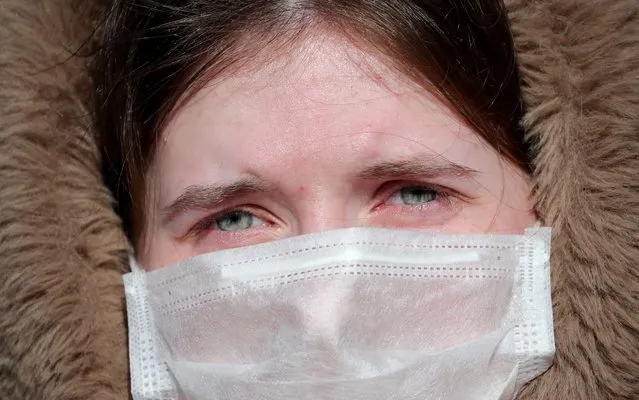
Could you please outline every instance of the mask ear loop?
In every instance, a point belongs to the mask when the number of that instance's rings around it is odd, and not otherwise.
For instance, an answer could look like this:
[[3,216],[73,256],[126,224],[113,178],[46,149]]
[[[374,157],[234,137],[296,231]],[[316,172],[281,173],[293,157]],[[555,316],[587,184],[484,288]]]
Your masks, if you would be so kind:
[[129,264],[131,272],[136,273],[142,273],[144,272],[143,268],[139,265],[135,258],[133,254],[130,254],[129,257]]
[[134,400],[179,399],[176,386],[165,363],[160,356],[161,341],[151,310],[149,295],[146,286],[146,272],[136,260],[134,254],[129,254],[129,265],[131,272],[123,276],[126,297],[129,351],[129,360],[131,392]]
[[533,379],[551,366],[555,351],[552,304],[550,290],[550,262],[551,228],[547,227],[531,227],[526,230],[521,247],[520,270],[520,279],[522,302],[522,319],[523,323],[516,326],[516,335],[520,342],[517,346],[519,365],[517,381],[518,387]]

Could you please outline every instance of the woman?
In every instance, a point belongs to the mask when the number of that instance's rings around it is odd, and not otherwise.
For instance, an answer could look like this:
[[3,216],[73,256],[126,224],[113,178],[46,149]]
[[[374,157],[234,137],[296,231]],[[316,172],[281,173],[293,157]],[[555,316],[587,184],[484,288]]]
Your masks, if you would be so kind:
[[[172,275],[151,298],[182,292],[184,299],[146,306],[147,298],[128,299],[132,341],[149,332],[133,328],[146,323],[135,316],[149,308],[181,307],[175,318],[154,309],[156,324],[171,349],[168,364],[177,389],[192,398],[234,398],[335,396],[397,398],[512,398],[524,382],[548,368],[553,347],[549,295],[542,289],[529,299],[549,312],[529,322],[526,309],[499,305],[519,301],[499,297],[500,288],[469,276],[446,275],[374,282],[349,279],[346,274],[370,274],[371,269],[351,266],[333,281],[316,274],[321,253],[308,254],[313,260],[286,260],[288,272],[295,262],[310,267],[294,272],[323,282],[320,292],[310,283],[284,282],[289,296],[248,288],[258,276],[243,281],[202,283],[226,259],[254,258],[257,251],[270,260],[283,244],[256,245],[310,233],[328,232],[285,242],[289,249],[308,241],[337,246],[322,266],[335,272],[347,238],[418,243],[447,242],[449,236],[403,236],[395,230],[482,235],[456,238],[460,245],[499,241],[486,233],[522,234],[537,221],[531,197],[529,155],[520,124],[522,109],[513,45],[503,5],[497,1],[384,1],[355,3],[348,1],[190,1],[177,6],[142,0],[115,3],[106,25],[106,44],[96,62],[97,118],[107,174],[141,266],[149,272],[207,253],[248,246],[223,256],[215,252],[188,289]],[[434,331],[402,342],[402,332],[386,329],[377,334],[392,337],[392,349],[428,351],[418,362],[398,356],[377,337],[360,340],[343,333],[352,321],[385,319],[377,310],[365,310],[362,299],[353,304],[352,296],[363,296],[379,309],[390,300],[387,293],[370,293],[377,284],[388,290],[400,280],[395,299],[407,296],[412,300],[392,313],[404,317],[385,321],[385,326],[410,324],[402,330]],[[294,319],[304,314],[302,327],[274,315],[261,323],[246,304],[228,316],[200,304],[213,288],[233,284],[238,300],[255,295],[262,299],[258,314],[273,313],[285,302],[293,311],[279,311]],[[151,398],[166,389],[159,383],[150,391],[144,373],[154,366],[139,360],[137,354],[161,351],[142,346],[131,350],[134,398]],[[527,323],[545,328],[536,339],[541,355],[512,355],[502,344],[521,335],[514,326]],[[230,373],[231,365],[216,373],[201,365],[252,359],[256,366],[227,381],[214,375]],[[454,261],[454,270],[509,268],[485,254],[473,262]],[[376,257],[374,249],[357,247],[363,261],[396,257],[396,267],[409,262],[388,248]],[[419,268],[446,269],[444,258],[458,257],[461,250],[426,263],[438,250],[417,256]],[[259,342],[263,349],[283,340],[300,340],[300,346],[276,345],[269,356],[252,354],[243,342]],[[208,313],[234,329],[228,338],[223,328],[204,322]],[[321,339],[289,334],[294,330],[321,329]],[[472,297],[469,317],[448,302],[457,303]],[[493,318],[513,326],[506,332],[484,322]],[[452,348],[478,354],[471,360],[461,361]],[[378,363],[359,353],[364,347],[385,360]],[[491,360],[480,358],[484,347],[496,346]],[[317,313],[340,320],[329,329]],[[218,354],[232,345],[241,358]],[[431,299],[434,290],[451,299],[444,303]],[[351,227],[393,228],[387,231],[338,229]],[[375,363],[374,372],[362,372],[361,363]],[[182,264],[170,269],[195,271],[197,266]],[[211,388],[195,381],[222,379]],[[321,380],[330,377],[347,380],[330,385]],[[484,370],[481,377],[466,372],[470,367]],[[367,376],[365,389],[351,380]],[[272,335],[251,337],[267,326]],[[447,364],[462,363],[451,377]],[[289,382],[285,387],[270,387],[277,380]],[[411,381],[421,388],[403,392]],[[216,332],[204,341],[202,329]],[[412,377],[390,379],[400,371]],[[447,332],[435,332],[434,326],[447,326]],[[375,264],[376,275],[389,269]],[[520,288],[505,290],[518,298]],[[134,283],[127,283],[131,293],[138,293]],[[390,392],[374,389],[376,381]],[[254,379],[268,387],[252,387]],[[354,310],[347,317],[337,310]],[[509,323],[507,313],[519,314]],[[365,284],[364,293],[352,288]],[[497,260],[510,258],[506,250]],[[507,363],[508,370],[492,366]],[[333,285],[348,285],[347,292]]]
[[529,154],[520,125],[521,107],[519,81],[507,19],[500,1],[463,1],[350,3],[338,1],[304,2],[186,2],[178,7],[147,1],[115,3],[105,33],[108,42],[97,62],[97,119],[108,181],[117,198],[119,209],[141,262],[151,269],[204,252],[345,226],[380,226],[426,228],[462,233],[483,232],[520,233],[535,222],[531,193]]
[[[457,201],[453,195],[450,201],[443,201],[442,188],[463,181],[462,176],[453,177],[443,185],[436,185],[432,175],[425,174],[429,179],[402,178],[396,188],[393,184],[387,186],[373,209],[382,213],[372,213],[369,204],[374,190],[366,186],[366,181],[352,179],[361,167],[356,161],[369,159],[352,150],[370,150],[365,144],[366,135],[382,137],[399,136],[391,150],[399,149],[409,154],[412,149],[399,144],[416,131],[411,129],[376,132],[379,119],[391,119],[384,128],[399,128],[407,116],[422,117],[424,106],[433,119],[427,121],[408,119],[443,131],[441,138],[450,140],[450,126],[459,129],[455,139],[475,139],[481,136],[483,143],[492,143],[504,168],[492,169],[506,177],[513,170],[515,177],[526,178],[526,156],[512,156],[510,149],[519,149],[516,129],[506,129],[505,142],[494,141],[499,137],[500,127],[508,126],[506,113],[489,114],[487,110],[501,110],[501,100],[519,96],[499,96],[489,90],[499,87],[493,78],[503,78],[507,73],[495,73],[494,64],[486,71],[478,63],[467,77],[485,76],[488,96],[476,96],[477,85],[467,85],[466,76],[454,78],[457,70],[446,63],[446,57],[424,56],[423,52],[398,54],[409,47],[383,46],[378,30],[366,30],[367,24],[346,24],[344,18],[328,19],[330,30],[302,29],[291,16],[299,15],[289,9],[276,9],[278,18],[230,20],[239,23],[226,39],[240,28],[255,39],[256,26],[260,44],[268,42],[278,51],[265,50],[268,59],[260,58],[261,53],[238,41],[239,54],[252,56],[227,65],[230,76],[248,79],[237,86],[245,91],[249,82],[276,89],[241,93],[231,87],[220,87],[231,79],[224,80],[224,65],[208,65],[203,58],[187,59],[181,51],[171,53],[183,65],[163,65],[159,60],[172,58],[163,53],[172,35],[180,40],[181,26],[161,23],[176,17],[169,12],[166,19],[150,20],[146,14],[149,9],[154,10],[151,15],[162,17],[162,9],[154,2],[139,15],[135,16],[135,8],[122,14],[112,13],[108,32],[112,32],[123,26],[133,32],[133,42],[144,43],[135,39],[142,36],[153,45],[136,49],[126,48],[126,57],[114,57],[111,71],[122,72],[130,69],[134,71],[127,82],[134,90],[115,93],[115,101],[103,102],[106,92],[98,103],[106,115],[116,115],[125,126],[118,126],[108,135],[100,131],[106,137],[120,139],[109,142],[125,145],[125,151],[109,150],[104,153],[112,159],[104,160],[107,166],[126,167],[121,186],[110,184],[119,201],[120,210],[142,265],[150,269],[156,268],[151,276],[173,273],[170,256],[184,261],[193,255],[225,247],[238,248],[206,254],[245,254],[243,249],[253,249],[252,240],[263,242],[260,249],[307,236],[302,234],[316,231],[338,232],[340,227],[355,226],[393,228],[394,232],[407,232],[406,228],[445,232],[493,231],[520,232],[527,224],[524,217],[514,226],[495,226],[491,223],[473,227],[473,219],[467,224],[452,224],[461,213],[468,212],[473,202]],[[116,250],[125,248],[116,240],[118,233],[92,169],[92,147],[83,145],[88,136],[77,126],[80,119],[67,119],[68,111],[84,101],[83,68],[75,59],[59,67],[42,71],[33,69],[57,60],[58,39],[62,33],[76,39],[84,21],[90,21],[92,17],[74,16],[81,9],[49,6],[44,13],[23,2],[7,5],[9,23],[0,24],[0,29],[8,40],[3,54],[10,68],[3,69],[2,96],[13,96],[9,108],[3,108],[3,131],[12,135],[0,143],[6,151],[1,170],[11,172],[3,177],[2,194],[2,242],[4,285],[1,293],[0,312],[4,317],[0,323],[0,397],[39,398],[122,398],[126,389],[122,357],[123,351],[120,303],[121,289],[116,285],[122,265],[118,260]],[[586,2],[578,7],[563,1],[538,4],[511,4],[509,12],[515,29],[526,82],[534,86],[527,88],[527,104],[530,108],[526,121],[529,132],[540,140],[540,154],[534,162],[537,211],[558,229],[555,239],[555,305],[559,321],[557,366],[527,388],[521,398],[632,398],[636,391],[636,348],[632,339],[637,325],[633,315],[633,275],[628,260],[633,260],[631,239],[636,231],[636,215],[628,205],[634,200],[627,192],[633,186],[627,178],[633,164],[632,148],[637,145],[629,129],[633,107],[632,74],[636,52],[632,52],[634,17],[632,11],[636,9],[634,2],[610,1],[604,6]],[[150,223],[155,204],[144,197],[162,193],[162,188],[170,186],[166,175],[150,169],[135,170],[134,165],[151,166],[154,157],[163,162],[177,160],[162,167],[178,174],[184,179],[192,178],[184,169],[184,157],[166,157],[166,151],[159,156],[164,138],[168,140],[164,150],[180,148],[169,140],[200,133],[200,141],[209,138],[194,116],[210,114],[211,105],[215,105],[215,122],[225,119],[243,128],[236,138],[215,124],[216,132],[227,139],[218,143],[227,147],[215,154],[215,159],[221,158],[241,140],[284,138],[283,143],[269,143],[269,150],[296,149],[308,157],[294,167],[312,165],[318,167],[317,172],[300,169],[302,183],[297,188],[299,193],[283,187],[282,177],[292,176],[279,171],[268,176],[286,196],[271,199],[264,194],[260,200],[273,200],[260,216],[258,207],[234,209],[235,204],[225,204],[221,214],[209,208],[204,222],[195,230],[205,239],[198,242],[177,241],[175,236],[165,235],[169,242],[162,242],[152,251],[146,250],[144,229],[157,235],[168,231]],[[238,158],[228,156],[230,171],[243,169],[253,156],[263,168],[258,170],[263,178],[271,170],[264,166],[278,165],[277,158],[287,159],[288,154],[275,152],[268,165],[263,154],[247,153]],[[223,90],[231,91],[226,98],[246,106],[250,118],[232,121],[236,113],[223,114],[224,108],[213,102],[222,98]],[[193,56],[197,45],[207,55],[212,55],[210,43],[193,33],[181,37],[183,47],[176,50],[190,50]],[[203,9],[194,9],[179,16],[184,25],[199,28],[203,25],[195,23],[198,16],[208,19]],[[436,148],[434,128],[419,136],[416,147]],[[281,116],[265,123],[256,124],[262,114],[277,116],[277,110],[294,107],[290,121]],[[64,18],[65,23],[36,23],[44,29],[29,30],[43,15]],[[450,161],[456,154],[438,149],[442,154],[436,157],[418,158],[421,164],[426,160]],[[157,69],[157,76],[146,68],[137,69],[136,59],[127,58],[130,52]],[[265,28],[261,21],[281,21],[285,35]],[[216,36],[203,29],[199,34],[215,42],[230,31],[221,30]],[[205,73],[199,76],[176,77],[177,71],[198,71],[201,66]],[[161,36],[157,29],[146,30],[148,23],[170,29],[169,36]],[[328,137],[320,131],[339,130],[350,123],[354,128]],[[365,114],[367,103],[383,108],[378,115]],[[372,149],[370,159],[393,154],[383,149]],[[463,58],[464,52],[455,59],[472,61],[463,68],[482,60],[482,56]],[[133,191],[134,204],[127,206],[127,195],[123,195],[120,189]],[[132,327],[131,348],[139,348],[136,328]],[[266,71],[272,72],[284,85],[272,84]],[[174,248],[162,256],[151,259],[166,245]],[[446,47],[445,40],[435,41],[432,51]],[[451,24],[451,30],[463,32],[468,26]],[[371,119],[370,128],[366,123],[358,124],[357,116]],[[78,132],[76,136],[48,134],[50,132],[67,132]],[[361,17],[367,23],[366,16],[351,12],[351,22]],[[105,54],[124,54],[107,45]],[[262,96],[266,92],[282,104],[269,104],[270,98]],[[531,217],[530,208],[522,207],[520,215]],[[197,108],[197,103],[205,103],[195,115],[186,110]],[[487,29],[476,37],[477,41],[495,30]],[[207,91],[200,86],[209,83],[217,90]],[[344,9],[335,7],[337,17],[344,17]],[[314,64],[300,62],[304,58],[322,61]],[[313,182],[313,178],[323,178],[301,191],[308,181]],[[502,184],[507,190],[515,186],[511,180]],[[318,192],[317,187],[332,189],[329,194]],[[117,107],[117,101],[128,99],[124,108]],[[494,97],[494,104],[481,104],[490,96]],[[342,169],[338,175],[330,175],[338,168],[329,168],[333,164]],[[258,127],[260,135],[250,136],[250,130]],[[482,122],[491,124],[495,129],[482,129]],[[289,123],[290,130],[272,131]],[[321,79],[334,84],[322,89]],[[334,63],[344,66],[344,71],[335,71]],[[159,143],[157,152],[147,147],[154,143]],[[414,221],[427,222],[427,226],[414,226]],[[36,95],[40,102],[24,103]],[[110,90],[119,85],[105,85],[103,81],[101,86]],[[579,105],[580,113],[571,112],[573,105]],[[199,154],[192,161],[200,163],[204,158]],[[427,62],[421,62],[410,54],[424,57]],[[54,34],[46,34],[63,26],[64,30]],[[43,182],[55,182],[55,187],[43,186]],[[397,174],[396,162],[388,171]],[[314,24],[311,28],[326,28],[328,25]],[[508,56],[505,63],[497,65],[508,70]],[[335,203],[351,206],[328,208]],[[227,61],[234,61],[232,52],[227,54]],[[127,66],[117,65],[123,60],[132,63]],[[213,176],[207,176],[207,184],[214,183]],[[479,119],[473,110],[484,111]],[[130,142],[125,134],[136,133]],[[186,260],[185,267],[193,267],[193,262]],[[192,96],[186,95],[185,87],[191,89]],[[458,46],[471,43],[464,38]],[[177,196],[184,188],[175,186]],[[305,198],[300,194],[307,190],[311,193]],[[493,208],[493,214],[497,220],[499,212]],[[335,201],[327,202],[328,195],[332,195]],[[228,13],[213,13],[218,16],[229,16]],[[488,24],[478,24],[490,28],[495,20]],[[327,57],[317,56],[321,49]],[[104,129],[108,124],[103,121],[99,125]],[[340,111],[331,113],[331,105]],[[168,85],[161,80],[172,78]],[[288,236],[294,239],[273,240]],[[150,139],[143,135],[158,134]],[[300,37],[307,40],[285,40]],[[416,65],[423,69],[410,71]],[[340,190],[357,187],[362,190]],[[407,39],[397,34],[394,39]],[[395,64],[412,59],[418,61]],[[15,119],[24,110],[23,118]],[[500,41],[508,36],[499,34]],[[23,121],[12,126],[11,121]],[[479,150],[487,145],[472,147]],[[308,32],[318,34],[309,38]],[[328,118],[336,114],[334,122]],[[367,322],[371,318],[355,320]],[[279,40],[267,41],[272,36]],[[23,54],[13,59],[12,54]],[[302,123],[309,127],[301,130]],[[469,20],[459,16],[461,22]],[[39,112],[41,104],[47,106]],[[229,233],[230,228],[239,234]],[[473,157],[463,157],[466,162]],[[124,163],[123,159],[136,161]],[[327,313],[327,318],[337,314]],[[356,158],[349,163],[348,157]],[[217,150],[207,146],[208,151]],[[124,154],[120,160],[115,156]]]

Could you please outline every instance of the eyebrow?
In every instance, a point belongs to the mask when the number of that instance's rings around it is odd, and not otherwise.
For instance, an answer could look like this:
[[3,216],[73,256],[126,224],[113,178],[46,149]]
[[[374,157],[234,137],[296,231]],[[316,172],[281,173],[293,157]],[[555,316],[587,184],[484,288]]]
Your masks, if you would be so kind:
[[[248,177],[229,184],[211,185],[189,185],[179,197],[161,210],[161,218],[164,225],[168,224],[178,216],[189,210],[204,210],[212,208],[228,200],[249,195],[271,193],[277,190],[274,186],[256,177]],[[470,168],[457,164],[445,159],[433,159],[431,155],[404,160],[378,163],[368,167],[356,175],[358,180],[378,180],[402,177],[417,177],[430,179],[441,178],[469,178],[478,172]]]
[[436,159],[431,156],[423,156],[421,157],[415,157],[408,160],[404,160],[378,163],[366,168],[357,175],[358,179],[365,180],[382,179],[401,176],[406,177],[417,177],[434,179],[437,178],[471,178],[479,172],[468,167],[457,164],[442,157]]

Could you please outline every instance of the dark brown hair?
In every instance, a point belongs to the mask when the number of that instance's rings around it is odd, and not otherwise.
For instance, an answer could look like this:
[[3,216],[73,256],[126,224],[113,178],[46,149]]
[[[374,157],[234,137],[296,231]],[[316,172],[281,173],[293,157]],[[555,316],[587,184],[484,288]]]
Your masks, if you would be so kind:
[[143,193],[145,171],[153,156],[162,126],[184,96],[209,80],[251,58],[260,50],[272,45],[273,50],[286,51],[287,45],[313,28],[329,29],[348,40],[352,40],[390,61],[395,68],[439,95],[487,142],[506,158],[525,170],[529,170],[523,133],[519,125],[521,114],[520,87],[511,35],[505,11],[501,0],[166,0],[115,0],[104,25],[102,46],[95,60],[93,76],[96,88],[95,119],[102,154],[105,180],[115,196],[117,207],[130,238],[135,242],[139,233],[139,216],[144,214]]

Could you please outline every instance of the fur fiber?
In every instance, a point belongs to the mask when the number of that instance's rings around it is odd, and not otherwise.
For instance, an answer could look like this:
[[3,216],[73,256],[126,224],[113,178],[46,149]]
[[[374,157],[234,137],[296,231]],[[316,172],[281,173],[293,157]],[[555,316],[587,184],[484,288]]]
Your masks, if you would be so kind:
[[[122,275],[127,269],[126,254],[129,248],[99,172],[99,162],[88,116],[89,86],[86,57],[73,55],[99,20],[100,0],[0,0],[0,399],[128,399],[128,373]],[[527,112],[524,122],[535,151],[535,193],[539,215],[554,228],[552,263],[557,355],[553,368],[523,389],[519,399],[639,399],[639,3],[635,0],[506,0],[520,62]]]
[[0,5],[0,399],[127,399],[127,361],[123,293],[120,274],[126,271],[125,259],[120,254],[127,249],[126,239],[119,229],[119,219],[111,210],[110,196],[102,184],[96,148],[90,132],[86,105],[88,97],[87,58],[71,56],[86,39],[99,10],[88,8],[89,2],[82,0],[1,0]]

